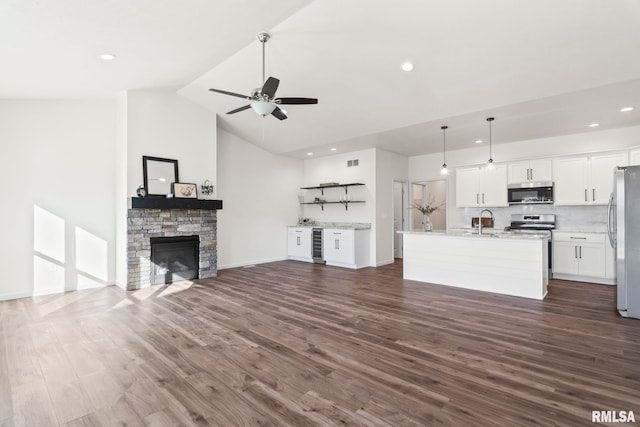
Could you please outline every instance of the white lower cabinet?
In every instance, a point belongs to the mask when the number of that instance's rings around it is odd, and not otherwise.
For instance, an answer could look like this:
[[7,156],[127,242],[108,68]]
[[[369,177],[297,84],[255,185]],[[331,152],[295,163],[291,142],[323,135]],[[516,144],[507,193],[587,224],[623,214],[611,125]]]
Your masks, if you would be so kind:
[[288,257],[290,259],[309,262],[313,262],[312,255],[312,228],[308,227],[288,227],[288,237],[287,241]]
[[370,229],[354,230],[356,229],[331,229],[327,228],[323,230],[323,256],[327,265],[339,266],[350,268],[362,268],[370,265],[369,261],[370,257],[369,251]]
[[581,233],[561,232],[553,231],[553,277],[559,279],[574,280],[606,284],[613,284],[615,280],[615,269],[613,250],[610,246],[605,233]]

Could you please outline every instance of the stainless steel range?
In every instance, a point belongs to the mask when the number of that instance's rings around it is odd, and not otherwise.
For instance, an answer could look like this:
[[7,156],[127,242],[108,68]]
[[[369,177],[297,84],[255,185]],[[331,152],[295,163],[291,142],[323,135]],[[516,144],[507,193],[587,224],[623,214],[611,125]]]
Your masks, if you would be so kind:
[[549,277],[551,277],[552,269],[552,262],[553,258],[552,253],[552,231],[555,227],[555,214],[512,214],[510,226],[505,227],[505,231],[509,231],[513,233],[534,233],[547,235],[548,243],[548,259]]
[[511,224],[507,227],[508,231],[519,233],[538,233],[549,234],[551,237],[551,232],[555,227],[555,214],[511,214]]

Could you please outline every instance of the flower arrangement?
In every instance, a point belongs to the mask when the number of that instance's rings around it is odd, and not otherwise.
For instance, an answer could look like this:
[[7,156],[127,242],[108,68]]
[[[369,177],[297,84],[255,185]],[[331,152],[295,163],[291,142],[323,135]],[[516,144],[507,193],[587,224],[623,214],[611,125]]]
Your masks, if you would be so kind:
[[429,215],[434,212],[438,210],[440,206],[441,205],[435,206],[432,201],[429,201],[426,205],[422,205],[416,202],[414,202],[414,206],[413,207],[419,211],[424,215]]

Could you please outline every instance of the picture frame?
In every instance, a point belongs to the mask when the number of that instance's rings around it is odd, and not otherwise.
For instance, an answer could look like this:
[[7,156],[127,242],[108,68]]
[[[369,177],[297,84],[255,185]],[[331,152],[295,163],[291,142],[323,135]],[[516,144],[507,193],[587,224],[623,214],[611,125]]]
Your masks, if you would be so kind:
[[193,183],[172,183],[171,188],[172,193],[175,198],[182,198],[197,199],[197,185]]

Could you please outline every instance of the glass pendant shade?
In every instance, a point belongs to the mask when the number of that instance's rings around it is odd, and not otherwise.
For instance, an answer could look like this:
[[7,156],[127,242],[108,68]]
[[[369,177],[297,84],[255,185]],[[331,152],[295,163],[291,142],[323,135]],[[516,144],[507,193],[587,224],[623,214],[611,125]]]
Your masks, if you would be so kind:
[[495,167],[494,162],[493,164],[493,159],[490,158],[487,163],[487,169],[494,169]]

